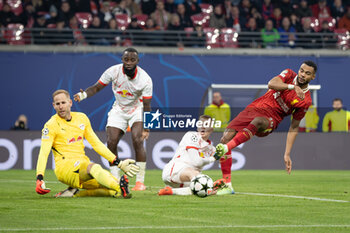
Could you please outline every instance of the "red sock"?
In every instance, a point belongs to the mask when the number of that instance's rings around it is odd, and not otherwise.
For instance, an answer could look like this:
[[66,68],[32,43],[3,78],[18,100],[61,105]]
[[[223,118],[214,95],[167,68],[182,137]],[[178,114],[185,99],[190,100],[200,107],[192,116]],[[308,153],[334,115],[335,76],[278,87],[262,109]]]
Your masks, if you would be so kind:
[[257,129],[253,124],[249,124],[248,126],[241,131],[237,133],[233,139],[229,142],[227,144],[229,150],[231,150],[241,144],[249,140],[256,134],[257,130]]
[[[232,161],[232,157],[228,157],[226,160],[223,156],[220,160],[221,169],[222,171],[223,177],[226,181],[226,183],[230,183],[231,181],[231,171]],[[225,155],[231,155],[231,150],[229,150],[229,152]]]

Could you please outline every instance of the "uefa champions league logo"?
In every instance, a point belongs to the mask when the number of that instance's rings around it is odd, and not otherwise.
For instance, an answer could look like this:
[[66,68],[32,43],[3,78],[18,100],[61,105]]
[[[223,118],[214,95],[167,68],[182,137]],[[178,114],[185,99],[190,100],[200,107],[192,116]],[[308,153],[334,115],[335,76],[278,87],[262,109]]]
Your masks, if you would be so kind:
[[157,111],[148,112],[144,112],[144,127],[145,129],[174,130],[190,130],[190,129],[194,130],[199,127],[204,127],[221,128],[221,121],[218,121],[214,118],[209,121],[202,122],[197,120],[198,117],[193,117],[192,114],[184,113],[177,113],[167,114],[161,113],[158,108]]

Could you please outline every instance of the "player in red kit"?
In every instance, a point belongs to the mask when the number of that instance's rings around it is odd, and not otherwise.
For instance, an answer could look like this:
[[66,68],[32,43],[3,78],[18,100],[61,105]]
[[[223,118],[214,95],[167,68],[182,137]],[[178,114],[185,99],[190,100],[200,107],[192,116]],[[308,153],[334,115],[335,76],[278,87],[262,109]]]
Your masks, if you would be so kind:
[[[269,90],[262,96],[254,101],[249,105],[229,123],[221,139],[221,143],[216,146],[216,152],[220,155],[226,154],[239,145],[249,140],[255,135],[261,137],[266,136],[275,130],[284,117],[292,114],[292,121],[287,135],[286,144],[284,155],[285,169],[289,175],[292,168],[292,162],[290,156],[291,150],[297,135],[300,121],[304,116],[312,102],[308,85],[310,81],[315,79],[315,75],[317,70],[317,65],[312,61],[306,61],[302,63],[297,74],[290,69],[286,69],[277,76],[271,79],[268,84]],[[221,161],[221,167],[223,175],[227,183],[231,184],[231,172],[232,158],[227,155],[227,159]],[[232,193],[233,189],[231,190],[222,190],[223,194]]]

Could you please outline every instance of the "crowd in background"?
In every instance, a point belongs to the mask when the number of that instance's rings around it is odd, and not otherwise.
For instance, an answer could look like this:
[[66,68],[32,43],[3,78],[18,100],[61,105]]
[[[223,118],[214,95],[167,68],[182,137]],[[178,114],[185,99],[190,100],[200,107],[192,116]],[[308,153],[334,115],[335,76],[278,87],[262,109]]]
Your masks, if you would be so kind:
[[[309,35],[315,32],[324,33],[321,40],[333,46],[337,40],[331,35],[335,30],[340,29],[350,31],[350,0],[212,0],[112,0],[108,1],[96,0],[21,0],[0,0],[0,26],[3,30],[13,24],[20,24],[27,28],[36,28],[31,32],[35,44],[59,44],[64,43],[71,44],[84,43],[102,45],[113,45],[125,43],[124,39],[118,42],[117,38],[126,32],[133,31],[131,36],[143,38],[133,43],[131,38],[130,43],[136,45],[142,41],[141,45],[154,38],[155,32],[192,30],[195,36],[191,38],[193,46],[205,46],[206,38],[203,32],[205,25],[194,24],[192,16],[203,12],[201,5],[208,4],[213,5],[213,11],[209,15],[209,21],[207,27],[219,29],[230,28],[236,32],[240,33],[240,40],[245,42],[239,47],[270,47],[281,46],[294,47],[301,42],[301,47],[318,48],[314,42],[318,40],[319,34],[313,37]],[[96,37],[96,32],[89,33],[89,30],[82,32],[70,31],[65,29],[81,29],[82,25],[77,18],[77,13],[88,12],[92,17],[87,29],[109,29],[113,29],[103,34],[111,34],[112,42],[101,37]],[[117,15],[126,15],[131,19],[126,28],[122,32],[117,20]],[[64,41],[57,39],[51,41],[42,39],[49,37],[50,32],[39,29],[55,28],[54,33],[61,35]],[[136,15],[146,15],[145,25],[139,25]],[[311,17],[318,19],[319,24],[317,28],[312,27]],[[164,44],[167,38],[165,33],[159,40]],[[167,46],[179,46],[179,44],[169,42]],[[137,30],[143,31],[148,33],[137,34]],[[159,45],[155,40],[150,45]],[[2,43],[6,43],[6,40],[2,39]],[[150,34],[150,39],[146,37]]]

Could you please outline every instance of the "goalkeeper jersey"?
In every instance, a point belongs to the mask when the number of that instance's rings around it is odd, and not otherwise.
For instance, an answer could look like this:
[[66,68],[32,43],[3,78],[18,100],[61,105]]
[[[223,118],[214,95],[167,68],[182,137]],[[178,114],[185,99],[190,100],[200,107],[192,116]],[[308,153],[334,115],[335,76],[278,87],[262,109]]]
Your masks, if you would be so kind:
[[84,137],[89,142],[96,152],[111,162],[115,159],[115,155],[102,143],[92,129],[90,121],[84,113],[75,112],[71,112],[71,120],[68,121],[56,115],[52,116],[50,120],[46,122],[42,131],[41,144],[37,165],[37,175],[40,174],[44,175],[48,157],[52,148],[52,150],[54,157],[55,163],[63,159],[78,159],[86,156],[84,149],[85,147],[83,143]]

